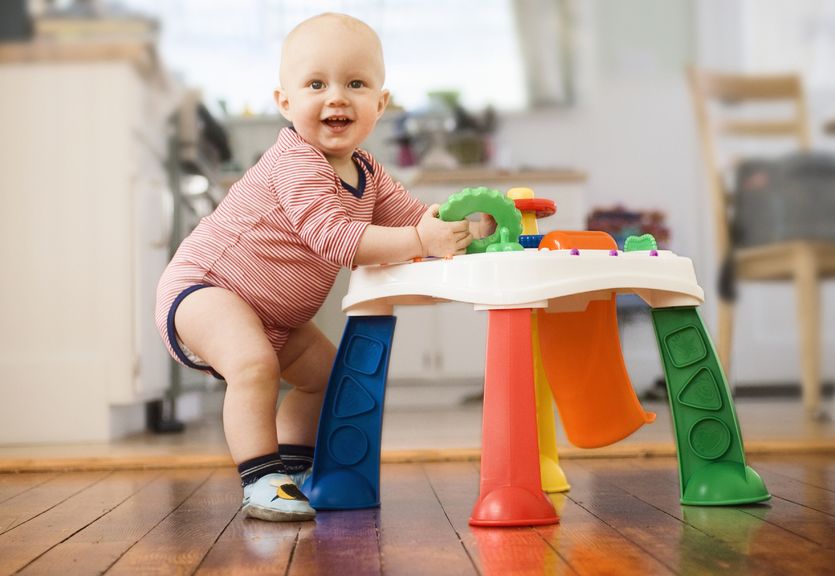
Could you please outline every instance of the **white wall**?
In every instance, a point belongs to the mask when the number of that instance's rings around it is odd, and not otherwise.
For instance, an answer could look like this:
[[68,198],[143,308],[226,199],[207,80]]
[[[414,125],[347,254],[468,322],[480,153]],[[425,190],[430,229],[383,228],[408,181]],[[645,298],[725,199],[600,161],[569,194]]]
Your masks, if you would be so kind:
[[[833,139],[822,134],[822,125],[835,115],[835,3],[825,0],[703,0],[695,3],[698,10],[699,63],[705,67],[752,73],[798,72],[802,75],[806,89],[814,144],[817,149],[835,150]],[[736,319],[735,346],[733,376],[739,381],[797,381],[799,377],[799,344],[797,334],[794,292],[789,284],[745,284],[741,289]],[[828,282],[821,293],[823,378],[831,381],[835,375],[835,283]]]
[[[513,114],[504,118],[497,137],[504,162],[516,166],[571,166],[589,172],[587,207],[621,204],[635,208],[664,210],[672,232],[671,249],[692,258],[707,299],[701,311],[710,329],[715,328],[717,255],[713,247],[713,233],[693,113],[683,68],[692,61],[713,69],[744,70],[766,66],[777,54],[801,60],[809,55],[808,49],[765,51],[788,1],[755,2],[746,0],[577,0],[578,49],[578,101],[575,106]],[[798,382],[799,374],[793,293],[789,287],[747,287],[741,293],[735,341],[733,380],[739,383]],[[637,388],[658,363],[643,346],[655,346],[642,328],[634,328],[639,331],[640,351],[623,346]],[[824,356],[832,357],[835,350],[835,286],[827,286],[823,294]],[[826,105],[827,85],[809,90],[815,126],[834,110]],[[803,28],[818,8],[816,0],[803,0],[787,20]],[[826,358],[822,372],[825,379],[835,378],[835,361]],[[797,37],[800,32],[783,30],[783,43]],[[787,69],[793,61],[787,57],[779,63]],[[809,61],[793,63],[810,71]]]

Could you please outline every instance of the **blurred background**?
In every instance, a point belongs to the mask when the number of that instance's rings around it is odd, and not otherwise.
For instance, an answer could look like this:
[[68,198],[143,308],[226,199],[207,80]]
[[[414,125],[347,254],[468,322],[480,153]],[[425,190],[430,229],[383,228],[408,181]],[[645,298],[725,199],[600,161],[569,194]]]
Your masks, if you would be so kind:
[[[174,431],[217,414],[223,384],[177,367],[167,356],[152,323],[155,283],[177,244],[273,142],[284,125],[272,101],[283,37],[300,21],[324,11],[348,12],[373,26],[383,41],[392,103],[366,147],[417,196],[434,203],[465,186],[527,187],[557,203],[557,214],[540,222],[540,229],[605,229],[617,237],[651,231],[663,247],[691,258],[707,297],[701,313],[714,336],[717,332],[720,272],[728,251],[716,242],[719,224],[709,190],[714,174],[708,172],[688,69],[751,75],[792,74],[802,81],[805,119],[814,151],[830,153],[835,112],[835,3],[824,0],[233,0],[4,0],[0,5],[0,245],[3,266],[0,301],[0,444],[108,441],[144,431]],[[386,403],[393,410],[444,410],[450,420],[478,403],[483,373],[485,317],[466,306],[452,305],[400,310]],[[813,347],[799,337],[796,296],[791,282],[738,285],[729,378],[739,401],[757,396],[800,407],[803,354]],[[646,307],[625,297],[619,305],[622,346],[635,389],[647,400],[663,398],[662,371]],[[819,325],[818,383],[823,396],[813,415],[831,413],[835,353],[835,290],[824,282],[812,309]],[[345,320],[339,305],[348,281],[345,272],[316,320],[336,342]],[[815,240],[835,240],[835,213],[823,211]],[[749,143],[746,150],[752,158],[775,153],[774,146]]]

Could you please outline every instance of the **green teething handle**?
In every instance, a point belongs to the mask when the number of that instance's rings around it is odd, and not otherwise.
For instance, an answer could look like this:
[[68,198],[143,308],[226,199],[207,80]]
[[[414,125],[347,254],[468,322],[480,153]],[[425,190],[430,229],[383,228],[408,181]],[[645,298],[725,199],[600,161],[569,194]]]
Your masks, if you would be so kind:
[[[522,230],[521,221],[522,217],[521,213],[515,206],[514,201],[496,190],[483,187],[466,188],[450,196],[444,204],[439,207],[439,215],[442,221],[457,221],[465,218],[472,213],[481,212],[490,214],[496,221],[497,225],[495,233],[484,238],[474,240],[465,251],[469,254],[486,252],[489,246],[498,242],[517,243]],[[500,236],[502,229],[506,230],[507,236],[505,240]]]

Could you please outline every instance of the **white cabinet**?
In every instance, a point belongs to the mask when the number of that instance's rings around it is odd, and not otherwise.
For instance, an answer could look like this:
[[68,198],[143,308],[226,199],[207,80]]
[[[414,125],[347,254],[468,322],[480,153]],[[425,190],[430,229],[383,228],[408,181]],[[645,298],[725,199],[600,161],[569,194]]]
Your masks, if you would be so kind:
[[483,373],[486,345],[486,329],[487,313],[483,311],[476,312],[471,304],[461,303],[445,303],[432,306],[412,306],[395,308],[397,319],[389,373],[391,379],[468,379],[478,377]]
[[168,386],[168,359],[153,325],[154,290],[169,253],[165,211],[169,193],[165,164],[167,152],[166,121],[174,98],[156,81],[146,76],[128,59],[55,62],[52,58],[19,63],[0,57],[0,193],[0,250],[3,269],[0,287],[0,443],[59,442],[106,440],[143,427],[143,401],[161,397]]
[[[487,311],[474,311],[472,304],[460,303],[445,303],[432,306],[400,307],[395,310],[397,320],[389,372],[389,380],[396,385],[398,379],[455,380],[481,379],[483,375],[486,347]],[[557,214],[539,221],[540,234],[556,229],[576,230],[585,228],[584,188],[585,174],[573,171],[528,171],[507,173],[494,171],[469,169],[444,172],[429,172],[418,174],[411,183],[404,182],[413,194],[428,204],[445,202],[450,195],[466,187],[484,186],[505,192],[512,187],[531,187],[537,196],[554,200],[557,205]]]

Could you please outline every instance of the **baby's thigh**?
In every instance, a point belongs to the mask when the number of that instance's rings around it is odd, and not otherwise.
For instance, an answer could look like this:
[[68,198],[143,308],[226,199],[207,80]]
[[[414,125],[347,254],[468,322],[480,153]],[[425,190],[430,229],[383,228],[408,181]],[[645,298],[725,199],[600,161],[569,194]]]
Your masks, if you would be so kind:
[[297,388],[310,392],[322,392],[326,387],[337,349],[312,321],[289,331],[285,344],[280,351],[279,356],[282,368],[282,375],[285,380]]
[[[281,359],[282,355],[290,336],[291,329],[283,327],[269,327],[264,329],[265,334],[277,357]],[[284,362],[282,362],[282,366],[284,366]]]
[[188,348],[228,379],[234,374],[253,366],[257,366],[278,372],[278,360],[277,355],[260,319],[250,305],[235,293],[220,287],[208,287],[189,294],[178,306],[174,320],[177,335]]

